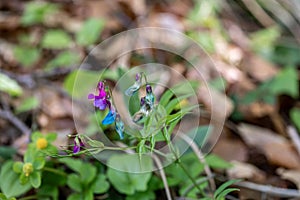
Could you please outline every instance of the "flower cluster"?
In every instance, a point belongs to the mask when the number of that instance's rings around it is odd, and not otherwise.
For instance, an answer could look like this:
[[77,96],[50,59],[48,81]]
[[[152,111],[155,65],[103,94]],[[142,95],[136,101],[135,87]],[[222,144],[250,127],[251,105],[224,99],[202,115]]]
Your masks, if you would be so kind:
[[115,122],[115,126],[116,130],[119,135],[120,139],[124,139],[124,133],[123,135],[124,129],[124,124],[119,114],[115,108],[112,102],[111,96],[111,92],[107,86],[106,88],[104,82],[99,82],[97,87],[98,91],[98,95],[92,94],[88,94],[88,99],[94,99],[94,106],[100,110],[103,111],[107,108],[109,109],[108,113],[105,117],[102,122],[103,125],[109,125]]

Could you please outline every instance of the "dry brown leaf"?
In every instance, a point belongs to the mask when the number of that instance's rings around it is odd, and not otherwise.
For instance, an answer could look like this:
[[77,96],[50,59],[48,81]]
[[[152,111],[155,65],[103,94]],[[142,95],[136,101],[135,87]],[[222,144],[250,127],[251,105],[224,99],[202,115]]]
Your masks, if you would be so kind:
[[253,165],[246,163],[236,161],[232,161],[233,167],[227,170],[227,173],[230,179],[245,179],[253,181],[253,182],[262,183],[266,180],[266,175],[264,172]]
[[225,128],[225,131],[223,130],[222,134],[218,140],[218,141],[214,147],[213,152],[215,154],[221,157],[225,160],[228,161],[232,161],[234,160],[243,162],[247,160],[247,148],[243,142],[235,137],[229,137]]
[[210,110],[216,119],[214,120],[224,119],[224,117],[227,117],[232,113],[233,109],[233,104],[232,100],[228,98],[225,94],[216,90],[212,88],[209,88],[203,84],[199,87],[198,96],[199,100],[203,103],[208,110]]
[[247,118],[257,118],[263,117],[269,115],[270,115],[275,112],[275,107],[269,104],[261,102],[254,102],[254,103],[242,105],[239,106],[239,111]]
[[60,96],[54,91],[47,88],[41,88],[38,92],[41,102],[41,107],[45,114],[46,114],[52,118],[59,118],[63,117],[72,116],[72,106],[71,101],[68,100]]
[[245,58],[242,65],[243,69],[248,73],[254,78],[259,81],[264,81],[273,77],[278,73],[278,70],[276,66],[260,57],[254,54],[248,54]]
[[297,185],[297,188],[300,189],[300,171],[298,170],[287,170],[282,168],[278,168],[276,172],[280,175],[282,179],[285,179],[290,181]]
[[248,145],[255,147],[263,151],[266,156],[271,163],[284,167],[294,169],[300,169],[300,159],[299,157],[288,140],[282,136],[277,134],[272,131],[268,129],[248,124],[242,124],[237,127],[241,136]]

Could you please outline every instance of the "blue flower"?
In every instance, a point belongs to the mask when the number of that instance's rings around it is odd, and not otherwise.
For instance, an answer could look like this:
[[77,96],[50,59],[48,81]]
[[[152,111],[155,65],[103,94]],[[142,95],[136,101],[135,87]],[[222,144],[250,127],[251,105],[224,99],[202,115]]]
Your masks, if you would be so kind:
[[108,114],[106,115],[102,122],[103,125],[107,125],[111,124],[115,121],[116,117],[116,112],[112,110],[109,110]]
[[142,75],[141,73],[137,73],[136,76],[135,80],[136,80],[134,84],[125,91],[125,93],[127,96],[131,96],[139,90],[142,84]]

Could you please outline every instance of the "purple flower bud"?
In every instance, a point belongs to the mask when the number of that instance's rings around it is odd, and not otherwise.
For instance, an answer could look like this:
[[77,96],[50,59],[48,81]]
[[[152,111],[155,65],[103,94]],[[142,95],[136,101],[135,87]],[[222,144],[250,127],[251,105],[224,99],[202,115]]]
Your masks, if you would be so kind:
[[79,152],[81,147],[84,147],[85,146],[81,139],[80,138],[76,136],[74,140],[74,144],[73,153],[75,154]]
[[148,94],[152,93],[152,88],[148,83],[146,86],[146,91]]
[[136,81],[140,81],[141,79],[141,73],[137,73],[135,79]]
[[142,97],[140,100],[140,106],[146,105],[145,104],[145,97]]

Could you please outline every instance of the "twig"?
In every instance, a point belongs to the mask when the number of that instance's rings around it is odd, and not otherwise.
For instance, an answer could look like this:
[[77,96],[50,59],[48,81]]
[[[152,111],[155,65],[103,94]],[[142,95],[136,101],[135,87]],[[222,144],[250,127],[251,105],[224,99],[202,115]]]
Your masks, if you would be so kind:
[[274,196],[285,198],[289,198],[294,197],[299,198],[300,196],[300,192],[297,190],[291,189],[287,189],[271,186],[258,184],[250,182],[245,181],[241,182],[238,182],[233,185],[257,191],[268,194]]
[[210,186],[210,188],[212,191],[213,192],[216,188],[216,186],[213,177],[212,173],[208,165],[205,160],[204,156],[201,151],[193,140],[186,135],[184,134],[179,134],[179,138],[180,137],[188,144],[189,144],[192,149],[198,158],[200,162],[204,165],[204,170],[205,172],[208,177],[209,182]]
[[287,129],[287,133],[291,139],[299,155],[300,155],[300,138],[298,133],[296,129],[292,126],[288,126]]
[[7,110],[6,111],[0,110],[0,118],[4,119],[8,121],[12,124],[18,129],[25,135],[28,137],[29,137],[31,130],[20,120],[15,116],[13,114],[11,111]]
[[164,186],[167,197],[168,200],[172,200],[172,199],[169,188],[167,181],[167,179],[165,173],[163,169],[162,163],[161,162],[157,156],[153,154],[152,156],[154,161],[155,161],[156,164],[160,173]]

